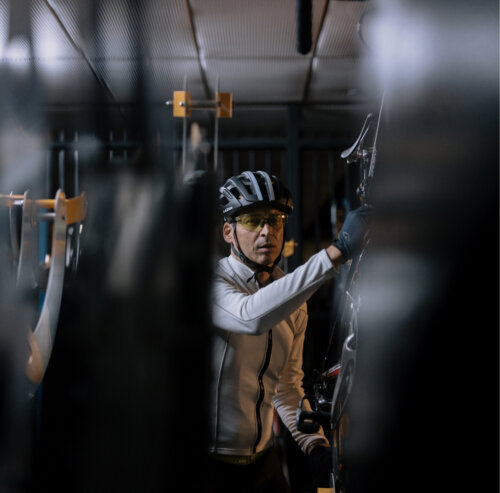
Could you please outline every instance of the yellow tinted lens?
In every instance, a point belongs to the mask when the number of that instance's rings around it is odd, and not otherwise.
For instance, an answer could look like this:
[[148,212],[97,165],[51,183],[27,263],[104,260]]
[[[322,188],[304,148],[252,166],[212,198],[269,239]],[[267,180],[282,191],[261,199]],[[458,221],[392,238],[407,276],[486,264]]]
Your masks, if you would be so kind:
[[282,214],[271,214],[268,218],[267,220],[271,227],[278,229],[282,227],[286,222],[286,216]]
[[268,217],[264,214],[243,214],[235,219],[248,231],[260,231],[266,222],[273,228],[277,229],[281,229],[286,222],[287,224],[288,218],[285,214],[270,214]]
[[264,223],[266,222],[273,228],[277,229],[281,229],[287,221],[287,216],[283,214],[272,214],[268,216],[261,214],[243,214],[240,216],[236,217],[236,221],[240,223],[243,228],[249,231],[258,231],[262,228]]
[[263,215],[244,214],[239,217],[239,221],[242,226],[246,229],[250,231],[255,231],[259,229],[264,219]]

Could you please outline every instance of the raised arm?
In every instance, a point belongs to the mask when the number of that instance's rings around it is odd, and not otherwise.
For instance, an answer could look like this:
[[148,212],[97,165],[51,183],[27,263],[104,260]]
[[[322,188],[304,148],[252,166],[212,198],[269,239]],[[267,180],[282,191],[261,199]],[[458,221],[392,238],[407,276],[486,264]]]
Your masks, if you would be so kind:
[[333,277],[336,272],[326,250],[322,250],[293,272],[275,281],[253,293],[243,291],[234,281],[229,272],[223,272],[220,268],[216,278],[214,288],[214,297],[213,320],[214,325],[225,330],[252,335],[265,333],[300,307],[320,286],[323,282]]

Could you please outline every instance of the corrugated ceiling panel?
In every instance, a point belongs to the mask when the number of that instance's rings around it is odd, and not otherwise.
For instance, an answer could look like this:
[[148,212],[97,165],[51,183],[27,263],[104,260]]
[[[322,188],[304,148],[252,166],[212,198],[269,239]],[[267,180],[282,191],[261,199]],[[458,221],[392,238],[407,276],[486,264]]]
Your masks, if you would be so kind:
[[[191,0],[194,22],[202,58],[252,58],[259,57],[266,58],[281,57],[304,58],[296,50],[296,0]],[[316,36],[319,28],[321,13],[325,0],[313,0],[313,40]]]
[[84,61],[76,59],[59,60],[45,60],[42,62],[37,62],[38,67],[42,67],[38,72],[40,83],[41,99],[44,104],[67,105],[81,105],[97,103],[108,103],[112,102],[106,93],[92,74]]
[[149,60],[147,65],[141,67],[137,60],[101,60],[96,62],[96,70],[104,77],[116,100],[122,103],[131,103],[138,100],[137,85],[139,78],[140,70],[144,70],[143,75],[147,85],[147,91],[144,95],[149,102],[161,104],[168,100],[172,99],[174,90],[182,90],[184,78],[186,75],[189,90],[193,99],[200,99],[204,98],[203,88],[200,82],[198,62],[191,60]]
[[4,48],[7,41],[8,31],[8,11],[7,0],[1,0],[0,3],[0,55],[4,58]]
[[[186,0],[149,0],[142,2],[127,0],[101,0],[94,2],[78,0],[35,0],[33,26],[35,52],[45,83],[53,86],[44,92],[51,101],[81,103],[95,97],[96,78],[92,71],[105,81],[116,101],[126,103],[134,100],[138,77],[138,41],[147,55],[147,76],[149,83],[149,99],[160,102],[171,98],[172,91],[182,89],[184,76],[188,76],[188,85],[194,99],[205,99],[189,18]],[[211,92],[215,90],[215,77],[220,76],[220,91],[232,92],[235,104],[248,103],[300,102],[307,76],[310,57],[296,53],[296,0],[190,0],[196,34],[202,55],[201,61]],[[357,87],[355,57],[364,51],[356,32],[356,25],[368,2],[337,1],[330,0],[325,22],[319,39],[310,86],[309,101],[349,101]],[[313,0],[313,37],[318,32],[321,15],[326,0]],[[0,0],[0,40],[6,37],[7,21],[7,0]],[[110,96],[102,84],[99,97],[109,100]],[[340,58],[346,58],[342,64],[335,61]],[[77,48],[71,44],[66,29]],[[96,5],[96,12],[91,11],[91,5]],[[84,56],[79,52],[78,47],[83,48]],[[141,2],[144,10],[138,10]]]
[[367,8],[371,8],[371,2],[342,1],[330,0],[323,27],[318,40],[316,55],[318,57],[355,57],[367,53],[357,33],[357,24],[362,14]]
[[[96,99],[101,100],[103,95],[94,76],[83,58],[75,49],[61,30],[60,26],[48,8],[43,0],[32,0],[31,5],[31,35],[33,47],[33,58],[30,58],[28,39],[25,35],[20,43],[7,44],[8,37],[13,35],[9,32],[9,10],[4,0],[0,5],[0,26],[2,45],[2,63],[8,63],[19,70],[28,68],[30,64],[34,63],[37,69],[36,75],[39,81],[39,90],[37,96],[41,104],[62,104],[88,102]],[[25,28],[29,25],[27,21]]]
[[184,84],[184,77],[186,77],[187,90],[190,92],[192,99],[205,99],[205,94],[203,85],[200,76],[199,66],[197,62],[190,60],[153,60],[150,62],[151,68],[151,86],[152,94],[151,98],[159,102],[173,99],[173,91],[183,90]]
[[191,32],[188,13],[185,0],[149,0],[143,3],[143,9],[139,9],[140,3],[123,0],[101,0],[96,3],[99,22],[98,29],[92,29],[90,12],[80,0],[51,0],[55,10],[72,36],[83,45],[89,57],[132,57],[136,55],[136,42],[142,43],[148,57],[171,58],[193,58],[197,55]]
[[369,66],[363,63],[361,60],[352,58],[340,58],[338,59],[328,58],[316,59],[313,64],[313,69],[308,98],[309,102],[351,102],[358,101],[364,97],[369,97],[374,88],[374,74],[369,72]]
[[31,19],[32,23],[32,35],[34,54],[37,60],[58,61],[62,61],[68,59],[81,59],[81,56],[70,42],[52,13],[43,0],[32,1],[32,15]]
[[[110,95],[102,86],[100,91],[104,96],[104,100],[129,103],[137,99],[137,83],[141,66],[148,84],[147,96],[151,101],[162,102],[172,98],[172,91],[182,89],[184,76],[188,77],[190,91],[195,98],[203,97],[199,67],[189,23],[188,12],[184,0],[147,1],[143,11],[139,11],[137,3],[111,0],[96,2],[98,22],[92,21],[92,12],[77,0],[51,0],[55,13],[51,11],[43,0],[37,0],[34,21],[35,42],[36,50],[43,66],[50,70],[43,80],[54,86],[47,92],[52,103],[58,95],[61,102],[83,103],[95,97],[96,78],[92,71],[103,80],[109,89]],[[84,52],[85,58],[72,46],[64,29],[68,31],[70,37]],[[141,65],[138,56],[142,48],[148,56]]]
[[185,58],[193,58],[197,57],[196,48],[189,20],[189,15],[185,0],[151,0],[146,2],[147,10],[143,26],[148,44],[148,51],[151,57],[156,58],[172,58],[176,59]]
[[301,98],[309,60],[283,59],[273,59],[222,60],[206,60],[206,67],[207,78],[212,91],[214,87],[213,82],[220,75],[219,91],[224,92],[233,92],[233,103],[250,102],[298,102]]

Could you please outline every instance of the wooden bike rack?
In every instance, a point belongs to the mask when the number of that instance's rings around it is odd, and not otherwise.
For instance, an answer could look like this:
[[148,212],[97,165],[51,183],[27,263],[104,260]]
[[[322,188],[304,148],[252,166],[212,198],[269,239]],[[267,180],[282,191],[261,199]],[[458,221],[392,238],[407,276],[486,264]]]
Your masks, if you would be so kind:
[[[26,374],[30,382],[36,387],[42,380],[49,362],[57,329],[64,281],[65,268],[67,264],[67,225],[83,222],[86,212],[85,194],[67,200],[63,191],[58,189],[54,199],[31,199],[28,191],[23,195],[0,195],[0,205],[9,207],[11,246],[14,264],[17,268],[16,285],[18,289],[28,289],[36,287],[36,273],[39,268],[38,251],[37,247],[40,221],[52,221],[51,249],[50,258],[46,265],[49,269],[45,294],[39,317],[34,330],[29,330],[28,339],[30,353],[26,368]],[[22,207],[20,242],[18,242],[17,226],[15,220],[14,207]]]

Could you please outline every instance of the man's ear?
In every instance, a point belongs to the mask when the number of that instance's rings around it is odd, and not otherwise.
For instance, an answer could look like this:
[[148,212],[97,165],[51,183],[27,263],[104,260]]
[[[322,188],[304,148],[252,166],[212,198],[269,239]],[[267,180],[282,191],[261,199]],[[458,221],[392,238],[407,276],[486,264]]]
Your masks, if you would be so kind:
[[229,244],[232,244],[234,235],[233,234],[233,227],[231,223],[225,222],[223,226],[223,237],[225,242]]

